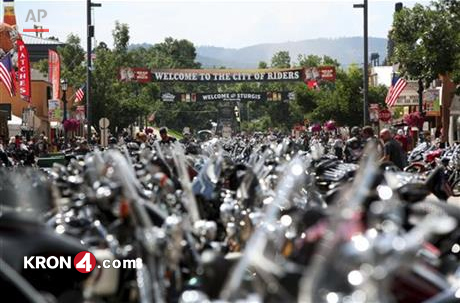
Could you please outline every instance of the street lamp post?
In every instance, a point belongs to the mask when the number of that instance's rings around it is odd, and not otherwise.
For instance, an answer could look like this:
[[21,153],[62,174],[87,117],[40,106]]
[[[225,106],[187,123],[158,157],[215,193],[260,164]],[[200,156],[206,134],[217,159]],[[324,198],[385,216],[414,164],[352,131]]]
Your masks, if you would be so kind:
[[[67,118],[67,107],[66,92],[68,88],[68,84],[66,79],[61,79],[61,88],[63,93],[62,97],[63,107],[64,114],[63,112],[63,125]],[[65,127],[64,128],[64,136],[65,144],[67,144],[67,131]]]
[[368,96],[369,79],[368,70],[368,12],[368,0],[364,0],[363,4],[354,4],[353,7],[356,8],[363,8],[363,18],[364,16],[363,25],[364,47],[364,65],[363,69],[364,73],[363,96],[363,120],[364,126],[368,124],[369,119]]
[[91,9],[94,7],[101,7],[101,3],[94,3],[93,4],[91,0],[87,0],[86,6],[87,10],[87,65],[86,72],[87,76],[86,91],[86,104],[87,126],[87,138],[89,143],[91,139],[91,125],[92,121],[91,106],[91,80],[92,74],[91,75],[92,66],[91,68],[92,39],[94,36],[94,26],[91,21]]

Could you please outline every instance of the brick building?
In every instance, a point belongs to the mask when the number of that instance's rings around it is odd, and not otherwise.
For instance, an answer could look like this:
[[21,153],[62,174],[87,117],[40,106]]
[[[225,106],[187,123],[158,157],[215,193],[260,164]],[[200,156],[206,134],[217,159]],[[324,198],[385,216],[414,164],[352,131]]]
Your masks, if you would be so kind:
[[[19,95],[10,97],[4,85],[0,84],[0,104],[11,104],[11,113],[14,117],[16,121],[21,121],[21,127],[10,127],[11,136],[15,135],[18,129],[25,131],[32,131],[36,134],[44,132],[48,136],[50,135],[52,126],[58,127],[58,125],[51,125],[48,118],[48,100],[51,99],[51,84],[48,80],[47,76],[32,68],[31,71],[31,89],[32,95],[30,103],[23,101]],[[35,63],[43,59],[48,59],[48,49],[56,50],[58,46],[63,46],[64,43],[57,41],[29,35],[22,35],[24,41],[28,50],[30,58],[31,66]],[[73,92],[70,87],[67,95],[71,96]],[[68,100],[68,108],[71,109],[71,102]]]

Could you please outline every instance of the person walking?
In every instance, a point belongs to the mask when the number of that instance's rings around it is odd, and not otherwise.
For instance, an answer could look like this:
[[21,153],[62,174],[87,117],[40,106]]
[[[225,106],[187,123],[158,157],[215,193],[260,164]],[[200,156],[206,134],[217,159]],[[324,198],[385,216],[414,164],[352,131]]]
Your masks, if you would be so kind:
[[404,134],[404,131],[402,129],[398,129],[397,134],[394,138],[394,139],[400,143],[403,148],[404,151],[407,152],[408,152],[408,142],[407,138]]
[[378,157],[381,157],[383,153],[383,146],[381,142],[377,137],[374,132],[374,129],[370,126],[364,126],[362,130],[362,137],[365,145],[369,144],[370,143],[374,144],[377,149],[377,153]]
[[392,135],[389,129],[382,129],[380,133],[380,137],[384,143],[383,153],[383,157],[381,159],[382,162],[390,162],[402,170],[407,164],[407,158],[405,153],[400,143],[395,140]]
[[357,163],[361,157],[362,155],[363,147],[363,143],[361,137],[361,129],[356,126],[351,129],[350,134],[351,132],[351,138],[346,141],[344,150],[345,160],[346,162],[351,163]]

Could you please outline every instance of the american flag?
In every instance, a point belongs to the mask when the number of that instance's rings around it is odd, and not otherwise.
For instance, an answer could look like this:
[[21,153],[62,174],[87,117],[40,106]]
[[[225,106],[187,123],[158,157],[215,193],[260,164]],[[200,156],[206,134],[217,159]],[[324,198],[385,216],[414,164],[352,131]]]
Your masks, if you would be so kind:
[[85,94],[84,91],[84,86],[81,87],[77,90],[75,94],[76,98],[76,100],[77,102],[81,102],[83,99]]
[[385,102],[389,108],[395,105],[397,100],[401,93],[407,85],[407,81],[395,75],[394,74],[392,81],[392,83],[390,87],[387,95],[385,101]]
[[14,96],[15,91],[13,79],[13,71],[10,54],[5,55],[0,61],[0,81],[4,84],[8,91],[10,95],[10,96]]

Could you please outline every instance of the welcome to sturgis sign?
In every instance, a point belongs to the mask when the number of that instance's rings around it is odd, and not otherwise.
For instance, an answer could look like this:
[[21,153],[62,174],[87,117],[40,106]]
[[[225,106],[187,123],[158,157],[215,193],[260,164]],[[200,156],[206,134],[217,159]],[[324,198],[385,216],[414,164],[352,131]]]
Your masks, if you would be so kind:
[[[154,82],[183,82],[210,83],[214,82],[220,83],[243,82],[302,81],[319,80],[334,81],[336,76],[335,66],[323,66],[322,67],[304,68],[274,69],[241,70],[229,69],[156,69],[150,70],[151,77],[148,77]],[[129,70],[141,71],[145,73],[149,71],[148,69],[134,68],[120,68],[120,75],[130,74]],[[130,73],[134,76],[131,78],[120,76],[121,81],[138,81],[135,75],[137,73]]]
[[239,92],[227,93],[162,93],[160,97],[162,101],[167,102],[234,102],[238,102],[253,101],[258,102],[273,101],[284,102],[291,101],[295,99],[295,92],[284,92],[266,92],[258,93],[254,92],[244,93]]

